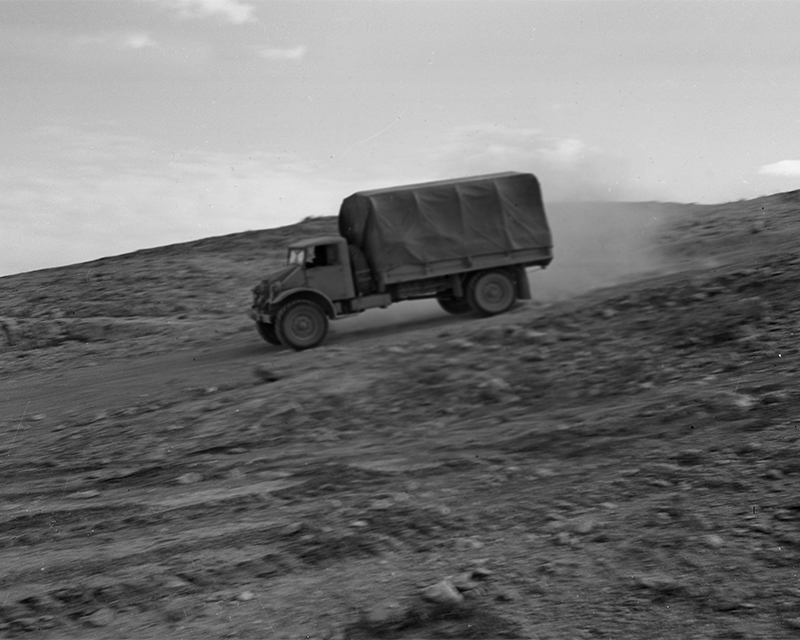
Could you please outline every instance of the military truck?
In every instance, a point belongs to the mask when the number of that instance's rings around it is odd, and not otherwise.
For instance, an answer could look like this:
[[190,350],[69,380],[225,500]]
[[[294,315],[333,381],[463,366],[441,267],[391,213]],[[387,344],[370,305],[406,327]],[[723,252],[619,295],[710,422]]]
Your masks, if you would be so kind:
[[486,317],[508,311],[517,300],[531,297],[526,267],[547,267],[552,259],[552,241],[537,178],[529,173],[509,172],[358,192],[344,199],[338,217],[339,236],[308,238],[289,245],[286,266],[272,272],[253,290],[253,303],[250,314],[261,337],[270,344],[287,346],[297,350],[311,349],[325,340],[329,321],[407,300],[435,298],[444,311],[453,314],[475,313]]

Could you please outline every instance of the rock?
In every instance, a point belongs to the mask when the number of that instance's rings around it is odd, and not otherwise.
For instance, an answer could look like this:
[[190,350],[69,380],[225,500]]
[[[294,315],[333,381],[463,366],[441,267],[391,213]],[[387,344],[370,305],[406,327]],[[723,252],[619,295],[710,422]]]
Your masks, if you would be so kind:
[[724,541],[722,537],[718,535],[714,534],[710,534],[703,537],[703,539],[706,545],[713,548],[719,548],[724,545]]
[[507,392],[511,390],[511,385],[500,377],[493,377],[479,384],[479,388],[487,390],[491,393],[496,394]]
[[32,415],[29,418],[30,421],[34,421],[34,422],[43,420],[46,418],[46,414],[40,413]]
[[655,517],[656,521],[660,524],[664,525],[672,523],[673,519],[671,515],[667,512],[662,512],[657,513]]
[[655,574],[647,574],[634,577],[635,582],[641,587],[664,594],[674,593],[680,590],[681,586],[677,580],[667,575],[654,573]]
[[751,396],[744,394],[734,394],[733,405],[744,411],[750,410],[756,403],[756,400]]
[[595,523],[592,519],[588,518],[578,520],[573,528],[574,532],[583,535],[587,534],[593,531],[595,527]]
[[302,522],[295,522],[287,525],[281,530],[281,535],[286,537],[294,535],[298,533],[302,530],[304,526]]
[[786,402],[789,398],[789,393],[786,391],[775,391],[764,394],[761,398],[761,403],[766,405]]
[[549,340],[548,334],[546,333],[533,330],[527,330],[521,333],[521,337],[525,342],[532,343],[543,343]]
[[465,551],[476,550],[481,549],[484,545],[482,542],[473,537],[468,538],[464,537],[462,538],[457,538],[455,541],[455,547],[457,551]]
[[472,578],[476,575],[473,571],[467,571],[447,578],[450,582],[458,591],[463,593],[466,592],[471,591],[479,587],[479,583]]
[[750,525],[751,529],[760,533],[769,534],[773,532],[773,527],[767,523],[761,522],[755,522]]
[[99,609],[90,615],[82,618],[82,621],[92,626],[99,627],[106,626],[113,622],[115,615],[113,611],[106,607]]
[[86,490],[73,493],[66,496],[67,499],[88,499],[96,497],[100,495],[100,492],[96,490]]
[[163,584],[164,588],[172,590],[178,590],[186,588],[191,586],[191,584],[177,576],[171,576]]
[[196,483],[202,481],[202,475],[196,472],[192,472],[181,475],[177,480],[179,484],[189,484]]
[[447,578],[435,584],[425,588],[422,592],[422,597],[427,600],[437,604],[454,606],[460,604],[464,601],[464,597]]
[[254,369],[254,375],[260,380],[265,383],[271,383],[277,381],[281,379],[281,377],[271,369],[265,365],[257,365]]
[[793,618],[784,619],[784,623],[788,628],[796,630],[800,630],[800,617]]
[[556,543],[563,546],[571,544],[572,540],[568,532],[564,531],[560,531],[556,536]]
[[252,600],[256,597],[254,593],[251,591],[245,591],[241,593],[235,598],[239,601],[245,602],[248,601]]
[[474,347],[475,343],[469,340],[460,338],[450,340],[445,344],[448,346],[455,347],[463,349],[470,349]]
[[661,488],[668,488],[674,486],[672,482],[661,478],[654,478],[649,481],[650,485]]
[[372,501],[370,505],[370,509],[377,510],[387,510],[394,506],[394,501],[388,498],[378,499]]
[[496,594],[494,599],[498,602],[512,602],[517,599],[517,595],[512,591],[508,589],[503,589]]
[[6,346],[14,346],[19,340],[19,324],[12,318],[5,317],[0,319],[0,340],[4,340]]
[[775,480],[779,480],[784,477],[784,473],[779,469],[769,469],[764,475],[765,478]]

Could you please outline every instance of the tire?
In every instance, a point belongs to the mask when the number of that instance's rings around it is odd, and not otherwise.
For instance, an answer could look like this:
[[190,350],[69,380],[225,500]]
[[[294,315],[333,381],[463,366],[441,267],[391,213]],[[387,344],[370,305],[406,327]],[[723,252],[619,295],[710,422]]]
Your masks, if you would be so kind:
[[280,345],[281,343],[277,335],[275,325],[268,323],[257,321],[256,324],[257,331],[263,340],[272,345]]
[[510,275],[503,271],[487,271],[474,275],[469,282],[467,289],[467,300],[472,310],[483,316],[490,316],[504,313],[512,307],[516,300],[516,287]]
[[466,299],[462,299],[441,295],[437,297],[437,302],[444,311],[453,315],[460,315],[468,313],[472,310],[469,303]]
[[320,344],[326,336],[328,329],[328,319],[322,308],[316,303],[306,300],[296,300],[287,304],[278,312],[275,325],[277,336],[281,343],[298,351],[313,348]]

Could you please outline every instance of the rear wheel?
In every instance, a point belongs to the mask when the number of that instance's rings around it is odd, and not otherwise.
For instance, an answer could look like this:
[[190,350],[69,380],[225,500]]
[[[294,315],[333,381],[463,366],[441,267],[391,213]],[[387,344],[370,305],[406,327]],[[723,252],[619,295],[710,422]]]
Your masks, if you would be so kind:
[[470,312],[471,308],[469,302],[463,298],[455,298],[451,296],[439,295],[437,297],[437,301],[442,309],[448,313],[455,315],[461,315]]
[[318,304],[305,300],[298,300],[289,303],[278,312],[275,325],[278,339],[283,344],[297,350],[302,350],[312,348],[320,344],[326,336],[328,328],[328,319],[323,310]]
[[467,299],[471,309],[484,316],[496,315],[508,311],[516,300],[516,291],[514,283],[509,274],[503,271],[488,271],[474,275],[467,286]]
[[280,345],[281,343],[277,335],[275,325],[266,322],[256,321],[256,327],[259,334],[267,343],[274,345]]

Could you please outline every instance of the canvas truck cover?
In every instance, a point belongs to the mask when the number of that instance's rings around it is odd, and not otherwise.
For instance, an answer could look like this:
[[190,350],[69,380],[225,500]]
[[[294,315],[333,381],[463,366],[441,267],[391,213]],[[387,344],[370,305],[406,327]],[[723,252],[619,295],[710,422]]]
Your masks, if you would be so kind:
[[439,261],[536,248],[549,250],[552,246],[551,235],[544,211],[538,180],[533,174],[510,172],[359,192],[343,200],[339,216],[339,232],[347,241],[360,247],[366,255],[371,267],[382,280],[391,279],[392,270],[411,265],[429,265]]

